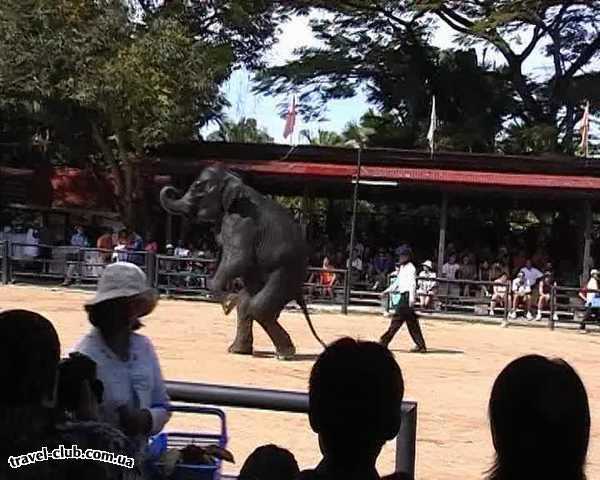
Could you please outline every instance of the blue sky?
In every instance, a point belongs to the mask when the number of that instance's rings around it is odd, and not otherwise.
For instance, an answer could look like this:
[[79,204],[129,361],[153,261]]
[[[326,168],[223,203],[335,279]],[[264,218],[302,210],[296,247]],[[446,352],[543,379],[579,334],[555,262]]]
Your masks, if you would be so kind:
[[[228,117],[237,120],[243,117],[254,117],[260,126],[266,129],[277,143],[290,143],[290,138],[283,140],[284,120],[279,116],[278,105],[286,98],[257,95],[252,93],[252,82],[250,74],[243,70],[235,71],[223,88],[231,104],[226,113]],[[305,123],[298,116],[296,126],[296,132],[302,129],[307,129],[313,132],[320,128],[324,130],[341,131],[349,121],[357,121],[369,107],[365,95],[361,93],[354,98],[328,102],[325,121]],[[312,34],[307,17],[295,17],[282,26],[278,44],[267,55],[267,60],[270,65],[279,65],[294,57],[293,50],[302,46],[319,46],[319,42]],[[523,67],[526,72],[535,76],[546,76],[550,70],[549,61],[538,50],[528,60]],[[440,21],[432,38],[432,43],[441,48],[457,47],[454,42],[455,33]],[[503,57],[488,50],[486,59],[490,60],[495,59],[501,64]],[[215,129],[214,125],[206,128],[203,133],[209,132]],[[479,55],[483,55],[483,50],[478,48]],[[529,38],[526,31],[523,37]]]

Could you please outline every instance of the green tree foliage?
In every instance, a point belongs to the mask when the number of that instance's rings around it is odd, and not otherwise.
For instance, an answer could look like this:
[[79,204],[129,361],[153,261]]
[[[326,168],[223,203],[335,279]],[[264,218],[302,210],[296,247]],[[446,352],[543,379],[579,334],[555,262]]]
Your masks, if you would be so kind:
[[134,226],[143,215],[142,164],[146,147],[165,142],[191,138],[197,135],[198,127],[210,119],[218,117],[226,101],[218,89],[234,68],[246,61],[253,63],[262,51],[257,47],[252,54],[242,51],[238,42],[243,36],[248,42],[268,46],[276,20],[273,2],[211,2],[212,9],[201,9],[196,2],[173,1],[157,2],[70,0],[7,0],[0,3],[0,90],[5,112],[16,112],[36,130],[42,125],[53,132],[52,141],[67,148],[73,144],[89,146],[87,160],[96,158],[98,170],[110,172],[116,186],[115,200],[125,223]]
[[220,122],[219,129],[209,134],[206,139],[210,141],[235,142],[240,143],[272,143],[274,140],[265,129],[258,127],[257,122],[254,118],[242,118],[237,122],[227,120]]
[[369,138],[370,145],[404,147],[426,146],[425,138],[429,122],[431,95],[437,94],[438,116],[447,139],[442,146],[461,150],[484,151],[493,149],[495,136],[502,127],[502,119],[512,111],[513,102],[504,71],[493,71],[485,65],[479,65],[475,53],[466,51],[441,51],[428,45],[427,23],[409,11],[409,2],[357,2],[333,1],[326,4],[319,2],[305,2],[328,10],[329,14],[311,22],[314,33],[323,42],[324,47],[301,48],[298,52],[298,58],[284,65],[266,69],[259,75],[257,89],[260,93],[283,94],[291,89],[301,91],[300,99],[301,113],[307,118],[319,118],[324,112],[323,105],[330,100],[353,97],[361,89],[365,89],[368,99],[382,114],[368,114],[366,120],[375,131]]
[[[515,0],[414,0],[412,7],[418,10],[419,14],[430,13],[436,16],[458,33],[466,45],[482,44],[493,48],[500,53],[506,62],[511,85],[521,103],[512,128],[508,133],[517,132],[516,139],[509,135],[508,150],[533,146],[521,143],[524,138],[536,139],[532,149],[561,150],[571,153],[574,149],[574,129],[577,119],[581,117],[584,100],[590,100],[596,113],[600,108],[600,72],[591,65],[600,58],[600,1]],[[552,66],[548,78],[540,79],[525,74],[524,65],[540,47],[551,61]]]

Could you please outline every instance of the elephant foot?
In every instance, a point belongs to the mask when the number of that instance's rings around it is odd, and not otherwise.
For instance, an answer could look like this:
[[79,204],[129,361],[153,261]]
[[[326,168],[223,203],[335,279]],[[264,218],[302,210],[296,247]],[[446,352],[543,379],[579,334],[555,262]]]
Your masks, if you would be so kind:
[[276,355],[276,359],[284,361],[288,361],[293,359],[296,353],[296,351],[295,347],[291,346],[291,347],[285,349],[277,350]]
[[229,354],[230,353],[242,355],[252,355],[253,353],[253,349],[251,345],[250,346],[246,345],[242,345],[234,342],[228,349]]
[[238,305],[240,300],[240,296],[237,294],[229,294],[222,300],[221,305],[225,315],[227,315]]

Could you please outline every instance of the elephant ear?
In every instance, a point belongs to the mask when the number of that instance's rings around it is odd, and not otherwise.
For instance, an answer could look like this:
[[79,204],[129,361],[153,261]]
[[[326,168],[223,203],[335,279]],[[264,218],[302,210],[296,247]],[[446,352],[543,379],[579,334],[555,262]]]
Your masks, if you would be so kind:
[[239,177],[232,174],[227,174],[224,180],[222,192],[222,199],[223,207],[226,212],[231,212],[236,202],[246,197],[245,192],[245,186]]

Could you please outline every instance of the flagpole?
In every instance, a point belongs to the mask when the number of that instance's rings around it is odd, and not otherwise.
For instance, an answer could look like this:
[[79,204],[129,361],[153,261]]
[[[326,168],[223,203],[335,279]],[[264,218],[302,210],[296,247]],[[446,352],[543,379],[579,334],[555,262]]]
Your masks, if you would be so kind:
[[344,301],[342,311],[343,315],[348,313],[348,307],[350,299],[351,287],[351,275],[353,255],[354,251],[358,201],[359,187],[361,176],[361,160],[362,146],[359,145],[357,153],[357,160],[355,180],[353,195],[353,203],[351,224],[348,262],[346,266],[346,275],[344,287]]

